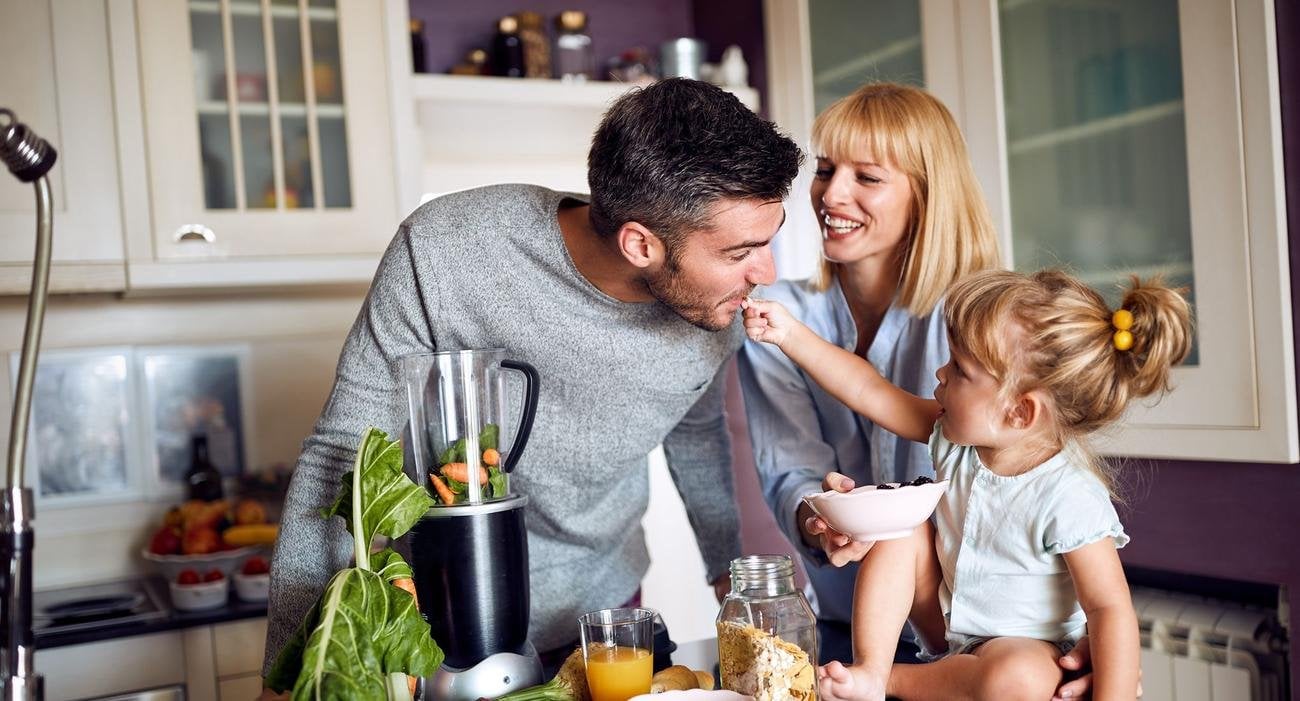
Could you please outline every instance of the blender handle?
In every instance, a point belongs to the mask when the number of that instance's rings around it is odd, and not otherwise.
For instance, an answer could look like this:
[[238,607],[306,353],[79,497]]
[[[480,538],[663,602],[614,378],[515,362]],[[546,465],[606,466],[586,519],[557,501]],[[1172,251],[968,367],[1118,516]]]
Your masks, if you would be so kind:
[[538,400],[539,376],[535,368],[527,362],[512,360],[503,360],[500,366],[521,372],[525,378],[524,397],[519,426],[514,439],[502,468],[503,473],[510,473],[521,456],[530,435]]

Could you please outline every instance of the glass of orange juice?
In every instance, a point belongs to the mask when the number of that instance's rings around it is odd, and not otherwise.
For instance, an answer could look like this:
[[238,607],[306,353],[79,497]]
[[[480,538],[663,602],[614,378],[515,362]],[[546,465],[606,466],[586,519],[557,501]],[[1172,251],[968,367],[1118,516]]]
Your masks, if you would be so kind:
[[582,644],[589,690],[593,701],[626,701],[632,697],[649,692],[653,670],[653,637],[656,612],[645,608],[615,608],[590,612],[579,617]]

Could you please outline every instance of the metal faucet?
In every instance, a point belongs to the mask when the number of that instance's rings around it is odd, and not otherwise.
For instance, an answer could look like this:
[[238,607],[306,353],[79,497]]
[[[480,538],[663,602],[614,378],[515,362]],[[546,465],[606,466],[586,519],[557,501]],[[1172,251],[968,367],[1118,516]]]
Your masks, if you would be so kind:
[[48,288],[53,218],[50,187],[46,175],[58,158],[55,149],[20,122],[12,111],[0,107],[0,159],[20,181],[35,184],[37,207],[37,237],[17,388],[11,421],[6,488],[2,496],[4,520],[0,541],[5,567],[0,574],[0,623],[4,636],[0,665],[5,701],[40,701],[43,697],[43,680],[34,670],[34,636],[32,628],[32,554],[34,546],[34,507],[31,489],[24,485],[24,459],[34,380]]

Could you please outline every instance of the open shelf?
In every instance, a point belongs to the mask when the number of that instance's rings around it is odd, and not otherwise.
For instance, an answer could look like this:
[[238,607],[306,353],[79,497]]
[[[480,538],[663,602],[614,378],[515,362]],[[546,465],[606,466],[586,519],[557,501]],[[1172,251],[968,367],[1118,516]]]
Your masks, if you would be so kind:
[[[519,106],[603,108],[636,85],[609,81],[569,82],[558,80],[424,74],[412,77],[412,91],[417,102],[428,101],[454,102]],[[759,106],[759,97],[755,88],[723,88],[734,94],[749,108],[757,110]]]

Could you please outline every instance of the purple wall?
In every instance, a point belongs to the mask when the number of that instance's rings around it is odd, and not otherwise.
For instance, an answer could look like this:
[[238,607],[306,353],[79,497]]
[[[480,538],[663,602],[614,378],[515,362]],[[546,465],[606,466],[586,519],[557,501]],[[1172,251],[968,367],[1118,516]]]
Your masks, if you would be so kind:
[[709,60],[716,62],[727,44],[740,44],[750,68],[750,84],[763,92],[766,86],[761,0],[664,0],[630,3],[613,0],[534,0],[525,4],[514,0],[479,0],[473,3],[450,0],[410,0],[410,16],[424,20],[428,70],[434,73],[444,73],[472,48],[488,48],[498,17],[524,10],[531,10],[543,15],[548,34],[553,38],[555,34],[553,19],[562,10],[578,9],[587,12],[597,61],[602,67],[607,59],[631,47],[644,46],[657,56],[658,47],[664,40],[684,36],[698,36],[709,44]]

